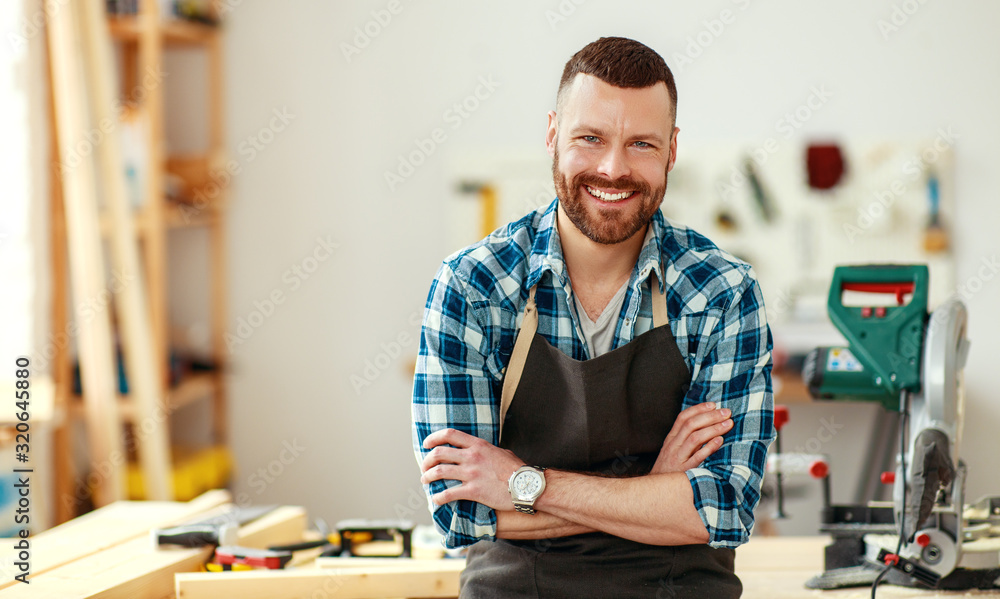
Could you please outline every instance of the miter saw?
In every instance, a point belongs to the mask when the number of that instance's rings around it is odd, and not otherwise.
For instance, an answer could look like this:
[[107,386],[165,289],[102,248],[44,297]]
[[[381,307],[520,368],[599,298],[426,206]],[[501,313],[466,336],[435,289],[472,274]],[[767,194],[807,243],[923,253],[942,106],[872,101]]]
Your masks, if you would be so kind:
[[[873,401],[901,414],[900,447],[895,471],[882,474],[882,482],[893,484],[893,502],[824,506],[821,531],[831,534],[834,542],[826,548],[825,572],[806,583],[808,588],[822,589],[869,585],[884,577],[887,583],[948,589],[993,589],[1000,585],[1000,497],[987,497],[968,507],[963,501],[967,466],[959,459],[964,409],[962,374],[970,346],[966,336],[967,314],[965,304],[953,298],[928,314],[929,273],[926,265],[870,265],[836,267],[828,301],[829,317],[848,341],[849,347],[822,347],[811,351],[804,364],[803,377],[815,399]],[[875,305],[843,305],[846,292],[894,295],[896,300]]]

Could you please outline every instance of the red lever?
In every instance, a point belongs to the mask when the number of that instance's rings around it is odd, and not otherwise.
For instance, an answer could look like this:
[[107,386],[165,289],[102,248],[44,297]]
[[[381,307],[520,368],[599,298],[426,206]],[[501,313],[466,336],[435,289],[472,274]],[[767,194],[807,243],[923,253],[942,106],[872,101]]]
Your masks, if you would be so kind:
[[809,472],[812,477],[818,479],[825,478],[829,473],[829,467],[827,463],[823,461],[817,460],[812,463],[809,468]]
[[783,426],[789,421],[789,411],[787,406],[781,405],[774,405],[774,426],[777,431],[780,431]]
[[854,291],[870,293],[889,293],[894,294],[898,305],[904,305],[904,296],[908,294],[913,294],[915,286],[914,282],[883,283],[853,282],[844,282],[841,287],[842,291]]
[[931,540],[928,534],[922,533],[916,536],[916,543],[921,547],[926,547],[930,544]]
[[883,484],[893,484],[895,481],[895,472],[884,472],[880,475],[880,479]]
[[884,559],[885,564],[890,566],[894,566],[898,564],[900,559],[898,555],[894,554],[887,554]]

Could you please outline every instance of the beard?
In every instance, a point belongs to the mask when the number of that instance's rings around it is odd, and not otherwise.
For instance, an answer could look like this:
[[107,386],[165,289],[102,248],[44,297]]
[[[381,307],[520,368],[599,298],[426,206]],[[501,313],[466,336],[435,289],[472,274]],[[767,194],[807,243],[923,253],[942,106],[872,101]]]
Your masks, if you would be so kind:
[[[662,185],[653,190],[647,182],[629,177],[622,177],[616,180],[610,180],[591,174],[579,173],[569,181],[559,168],[559,154],[556,148],[552,167],[553,179],[558,198],[571,222],[587,237],[598,244],[611,245],[626,241],[646,226],[662,202],[667,186],[667,170]],[[593,209],[587,207],[593,203],[589,197],[585,198],[582,186],[610,188],[635,191],[635,196],[624,200],[634,203],[630,210],[608,209],[597,207]]]

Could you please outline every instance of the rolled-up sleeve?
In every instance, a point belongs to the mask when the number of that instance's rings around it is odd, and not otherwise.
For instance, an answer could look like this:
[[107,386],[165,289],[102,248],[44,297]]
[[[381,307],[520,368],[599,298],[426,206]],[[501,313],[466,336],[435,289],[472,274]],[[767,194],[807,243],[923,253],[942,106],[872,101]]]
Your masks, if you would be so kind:
[[[430,290],[423,320],[412,398],[413,440],[415,457],[419,464],[429,452],[422,447],[425,437],[438,430],[453,428],[495,443],[497,430],[495,378],[487,366],[490,342],[485,331],[490,328],[478,321],[473,309],[475,298],[469,298],[469,290],[446,263],[439,270]],[[494,539],[496,534],[496,514],[490,507],[472,501],[460,500],[440,506],[429,503],[436,527],[444,537],[446,546],[454,548],[472,544],[483,539]],[[427,497],[459,484],[457,480],[443,480],[423,486]]]
[[694,376],[685,403],[691,405],[710,401],[731,410],[734,426],[724,437],[724,444],[699,467],[686,471],[694,493],[695,506],[709,533],[711,547],[733,548],[748,541],[754,522],[754,510],[758,503],[768,448],[774,437],[771,368],[772,341],[758,284],[749,270],[740,286],[734,288],[732,299],[705,328],[711,331],[700,343]]

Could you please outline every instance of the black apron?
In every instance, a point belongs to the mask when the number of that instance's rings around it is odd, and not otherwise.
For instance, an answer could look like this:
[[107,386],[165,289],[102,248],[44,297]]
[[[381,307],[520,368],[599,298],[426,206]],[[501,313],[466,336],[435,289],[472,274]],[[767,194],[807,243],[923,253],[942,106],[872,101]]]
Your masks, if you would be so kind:
[[[500,447],[511,450],[528,464],[618,477],[648,475],[681,408],[691,377],[668,324],[665,293],[661,293],[653,275],[653,328],[621,347],[590,360],[578,361],[565,355],[537,333],[537,312],[532,289],[503,383]],[[735,550],[711,548],[707,545],[653,546],[598,532],[550,539],[522,541],[510,540],[482,541],[472,546],[460,582],[460,599],[636,598],[677,599],[695,598],[737,599],[743,588],[734,571]]]

